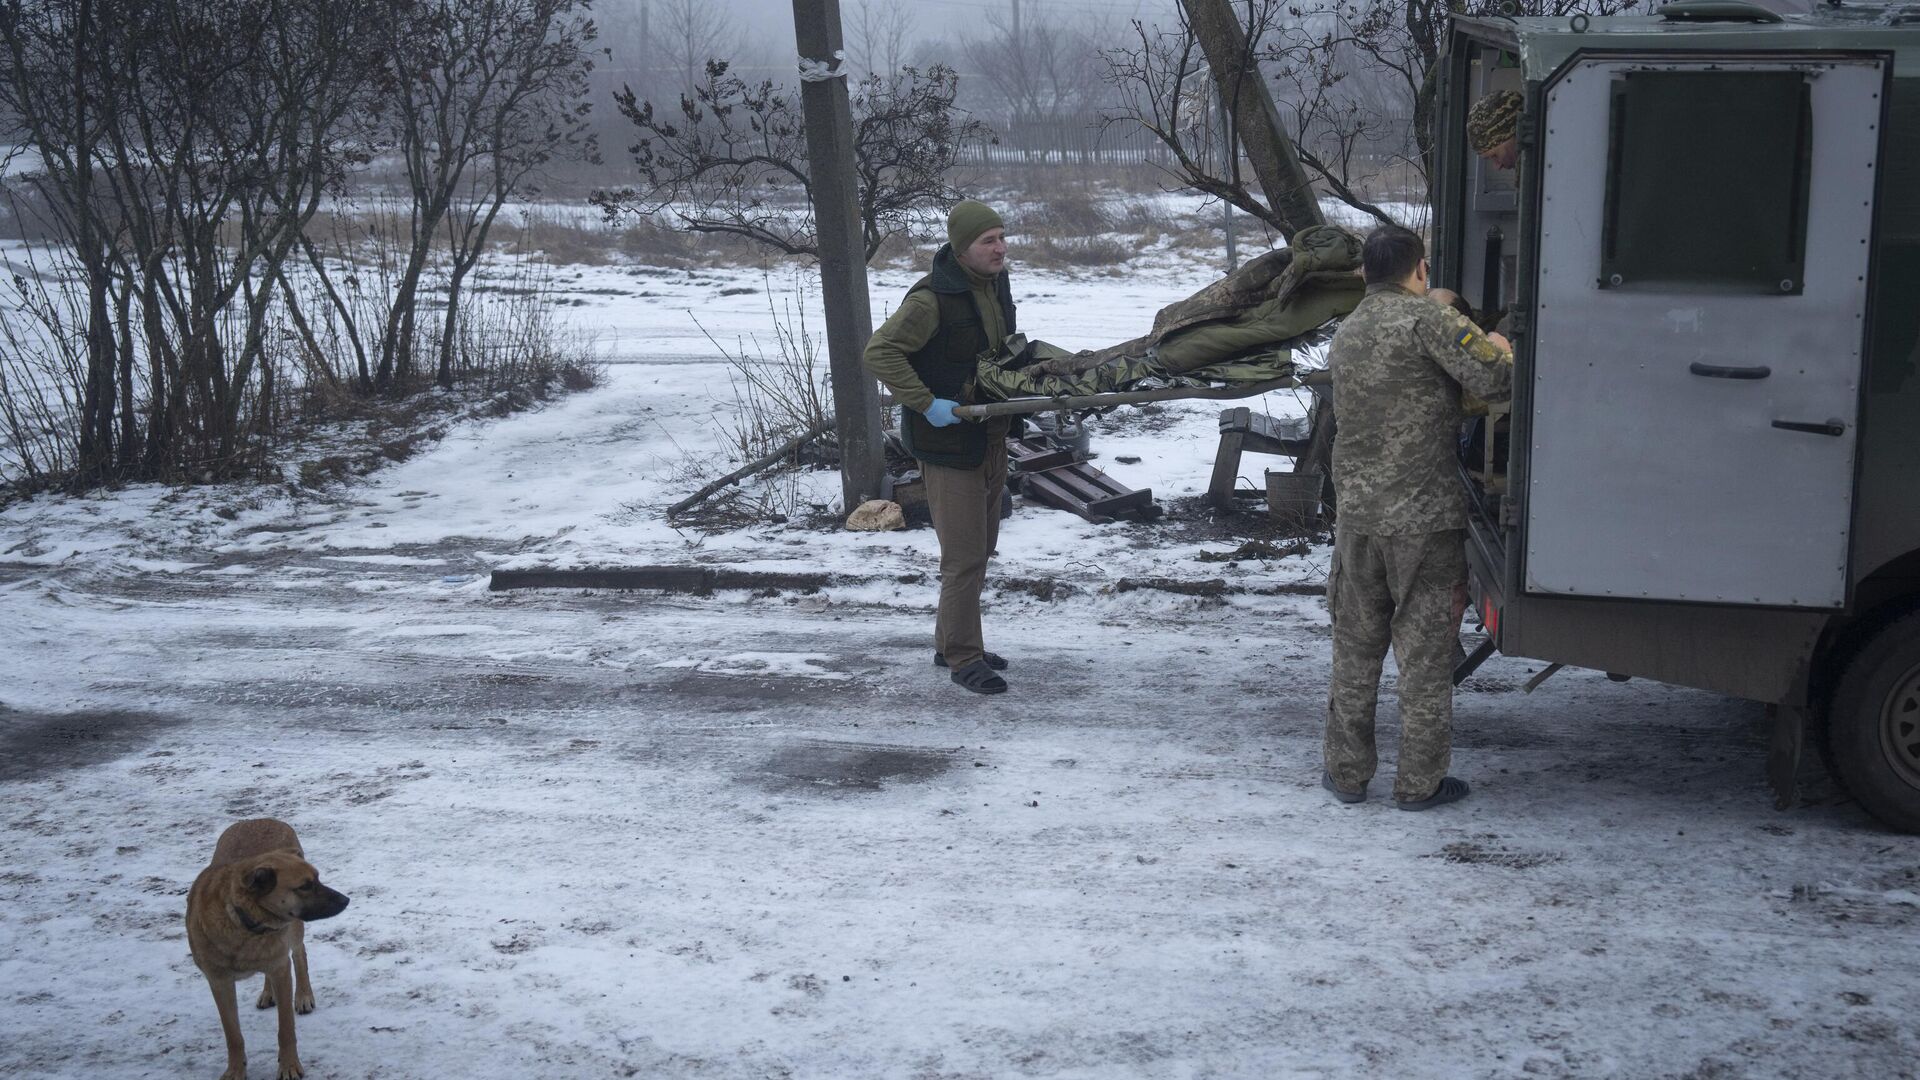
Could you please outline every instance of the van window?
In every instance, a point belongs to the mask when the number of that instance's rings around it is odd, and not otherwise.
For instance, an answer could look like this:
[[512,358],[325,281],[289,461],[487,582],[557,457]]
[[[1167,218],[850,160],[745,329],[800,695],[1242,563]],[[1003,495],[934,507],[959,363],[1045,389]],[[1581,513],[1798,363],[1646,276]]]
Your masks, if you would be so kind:
[[1614,289],[1686,286],[1790,296],[1802,292],[1811,142],[1811,94],[1805,77],[1797,72],[1690,71],[1686,72],[1636,71],[1617,78],[1612,88],[1610,144],[1600,287]]

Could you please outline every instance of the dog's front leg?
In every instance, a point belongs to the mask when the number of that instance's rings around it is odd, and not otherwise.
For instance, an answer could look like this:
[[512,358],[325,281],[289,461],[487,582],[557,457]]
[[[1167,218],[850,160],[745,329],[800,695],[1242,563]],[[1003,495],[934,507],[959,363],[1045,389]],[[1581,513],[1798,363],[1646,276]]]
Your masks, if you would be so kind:
[[273,990],[278,1014],[279,1080],[298,1080],[305,1075],[297,1054],[292,971],[284,964],[278,968],[267,973],[266,977]]
[[300,1014],[309,1014],[315,1009],[315,1003],[304,945],[304,922],[295,919],[291,924],[292,934],[292,947],[291,951],[295,980],[295,1011]]
[[219,1080],[245,1080],[246,1073],[245,1049],[239,1023],[235,982],[232,978],[219,978],[208,973],[207,978],[218,1012],[226,1042],[228,1062],[227,1067]]

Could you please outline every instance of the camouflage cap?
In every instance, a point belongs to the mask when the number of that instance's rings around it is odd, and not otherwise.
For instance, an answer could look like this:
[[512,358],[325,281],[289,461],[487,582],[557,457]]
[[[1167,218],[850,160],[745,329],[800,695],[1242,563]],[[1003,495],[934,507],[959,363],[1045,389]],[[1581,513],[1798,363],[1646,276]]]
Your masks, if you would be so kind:
[[1471,107],[1467,121],[1467,134],[1470,145],[1475,154],[1487,153],[1516,135],[1523,104],[1522,96],[1514,90],[1500,90],[1483,97]]

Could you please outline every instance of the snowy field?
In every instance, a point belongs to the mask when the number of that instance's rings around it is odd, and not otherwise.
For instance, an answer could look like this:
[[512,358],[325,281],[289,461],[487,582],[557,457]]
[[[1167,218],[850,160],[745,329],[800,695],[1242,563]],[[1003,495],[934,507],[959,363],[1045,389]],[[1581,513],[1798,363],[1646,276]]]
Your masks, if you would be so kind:
[[[1920,839],[1883,833],[1808,766],[1806,804],[1776,813],[1762,778],[1766,726],[1757,705],[1571,670],[1523,695],[1533,664],[1496,657],[1458,695],[1455,770],[1476,785],[1468,802],[1419,816],[1392,810],[1385,772],[1363,806],[1334,805],[1316,782],[1329,644],[1322,601],[1273,589],[1321,581],[1329,549],[1270,562],[1198,562],[1233,546],[1184,503],[1207,485],[1218,403],[1119,413],[1096,424],[1097,464],[1177,507],[1162,523],[1100,525],[1024,503],[1005,527],[988,595],[987,644],[1013,659],[1011,694],[979,699],[930,666],[934,543],[929,529],[873,536],[770,523],[712,535],[665,524],[661,509],[731,466],[718,426],[733,406],[727,366],[705,336],[772,346],[770,313],[792,298],[791,276],[602,267],[562,275],[611,362],[607,385],[528,413],[459,429],[431,451],[325,495],[148,488],[14,505],[0,519],[0,1073],[10,1077],[208,1077],[224,1065],[219,1025],[181,927],[185,892],[226,824],[250,815],[285,818],[350,909],[308,932],[319,1010],[299,1020],[301,1054],[311,1078],[663,1078],[1904,1077],[1920,1058]],[[1122,340],[1218,272],[1202,262],[1143,259],[1124,276],[1017,275],[1023,330],[1068,347]],[[594,564],[697,564],[835,575],[818,593],[489,592],[491,569]],[[805,511],[838,501],[835,474],[758,483],[749,495]],[[1245,590],[1218,599],[1112,588],[1122,577],[1220,578]],[[272,1075],[274,1023],[241,991],[253,1076]],[[913,278],[887,271],[872,283],[877,320]],[[1394,757],[1389,693],[1382,756]]]

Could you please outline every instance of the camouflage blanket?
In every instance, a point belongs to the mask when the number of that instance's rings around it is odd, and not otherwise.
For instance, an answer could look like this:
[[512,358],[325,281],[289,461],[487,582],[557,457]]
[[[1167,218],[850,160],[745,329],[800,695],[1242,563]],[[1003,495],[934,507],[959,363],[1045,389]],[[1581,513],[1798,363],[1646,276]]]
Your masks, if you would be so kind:
[[1272,353],[1281,353],[1326,339],[1337,320],[1352,310],[1364,294],[1364,284],[1359,274],[1361,237],[1337,226],[1318,226],[1299,231],[1290,247],[1262,255],[1189,297],[1159,310],[1149,334],[1108,348],[1042,359],[1035,364],[1038,375],[1072,375],[1109,365],[1136,366],[1144,359],[1161,371],[1181,373]]
[[1028,397],[1070,397],[1176,385],[1253,384],[1291,376],[1296,370],[1290,348],[1271,349],[1187,370],[1171,370],[1152,354],[1135,357],[1124,356],[1081,370],[1058,375],[1045,369],[1045,362],[1074,355],[1043,342],[1029,341],[1016,333],[999,356],[979,361],[969,397],[973,403]]

